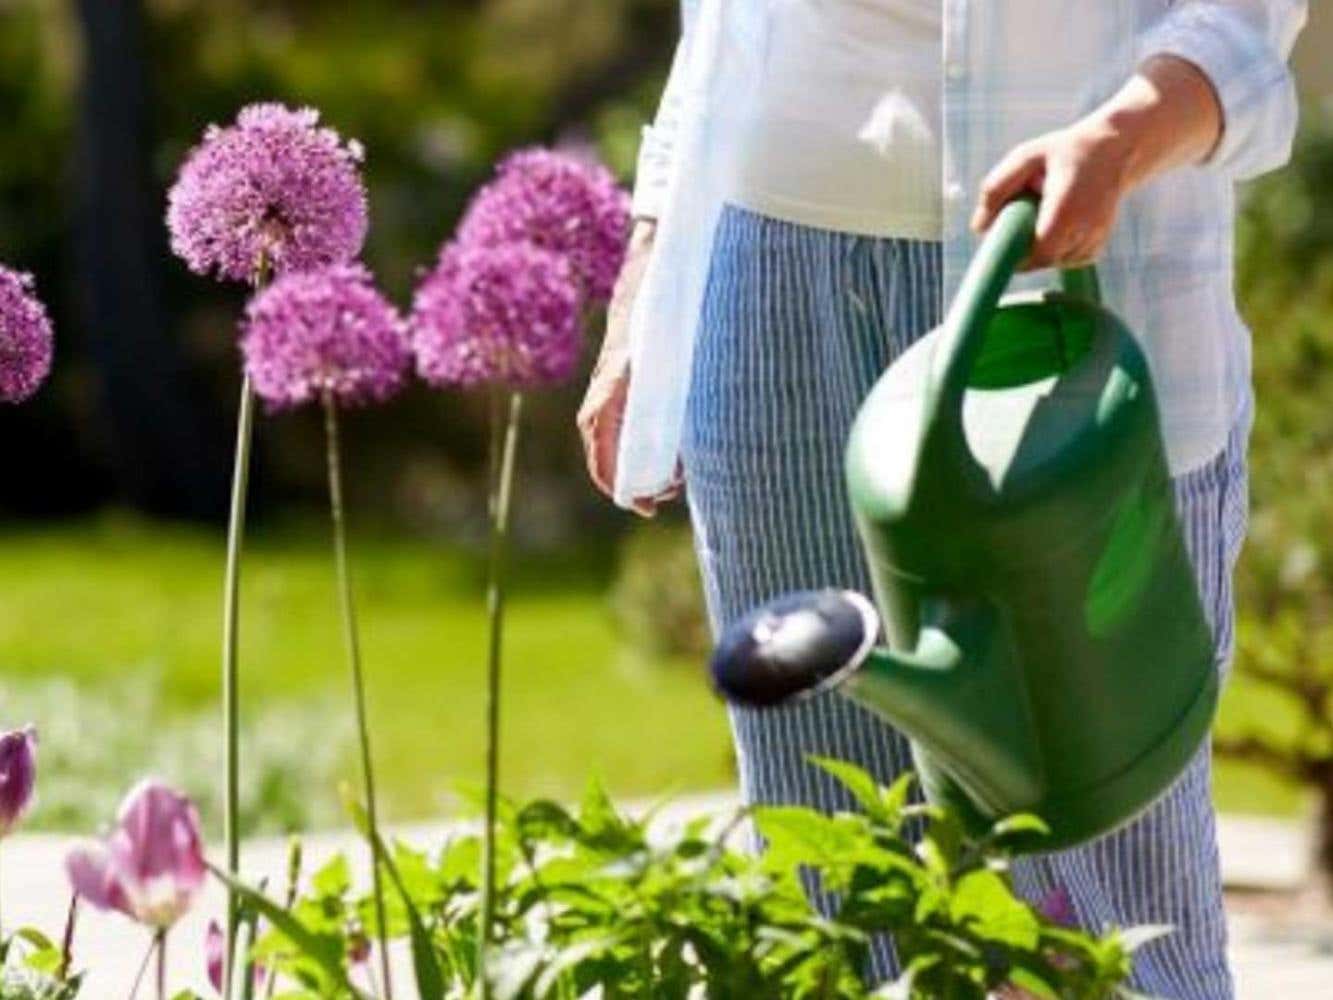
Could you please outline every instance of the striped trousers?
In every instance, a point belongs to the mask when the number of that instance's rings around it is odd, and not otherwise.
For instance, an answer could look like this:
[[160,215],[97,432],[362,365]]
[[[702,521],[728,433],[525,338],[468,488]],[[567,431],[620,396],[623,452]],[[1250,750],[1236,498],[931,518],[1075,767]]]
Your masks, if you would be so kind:
[[[873,238],[807,228],[728,206],[719,223],[690,391],[683,454],[691,518],[712,626],[718,632],[752,607],[786,591],[834,586],[869,592],[870,582],[846,499],[842,464],[846,435],[863,397],[896,355],[940,321],[941,257],[939,243]],[[1132,986],[1154,997],[1223,1000],[1232,997],[1210,782],[1210,755],[1205,747],[1174,787],[1129,826],[1076,849],[1021,859],[1014,867],[1015,888],[1034,903],[1058,891],[1068,896],[1079,924],[1091,930],[1147,924],[1170,924],[1176,931],[1138,953]],[[853,809],[853,801],[833,780],[805,760],[811,754],[855,761],[886,783],[911,765],[906,740],[879,718],[835,692],[772,711],[730,710],[743,795],[751,803],[808,805],[828,811]],[[1248,411],[1214,461],[1174,480],[1175,499],[1216,642],[1218,670],[1225,671],[1233,644],[1232,571],[1246,528],[1247,489],[1244,457],[1249,427]],[[896,972],[891,943],[876,942],[869,974],[877,982]],[[827,911],[834,903],[816,893],[816,904]]]

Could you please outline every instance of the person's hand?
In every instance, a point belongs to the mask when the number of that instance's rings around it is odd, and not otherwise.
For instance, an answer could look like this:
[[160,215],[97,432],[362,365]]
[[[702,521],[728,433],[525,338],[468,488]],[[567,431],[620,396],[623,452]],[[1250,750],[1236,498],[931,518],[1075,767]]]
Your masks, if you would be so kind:
[[[583,443],[590,477],[599,490],[609,497],[613,496],[620,436],[630,379],[629,332],[630,316],[652,249],[656,226],[652,220],[640,220],[635,223],[625,261],[617,281],[607,313],[607,327],[601,350],[577,418],[577,424]],[[653,517],[659,504],[674,498],[682,490],[679,469],[674,482],[663,493],[651,498],[635,498],[633,510],[642,516]]]
[[1025,191],[1041,194],[1034,245],[1024,266],[1030,269],[1054,266],[1068,267],[1090,263],[1099,255],[1109,239],[1121,200],[1127,192],[1165,171],[1205,159],[1218,143],[1223,127],[1222,107],[1211,83],[1202,71],[1185,59],[1163,54],[1147,58],[1127,83],[1100,107],[1071,126],[1046,133],[1016,146],[985,176],[971,223],[974,232],[987,230],[1004,204]]
[[983,182],[971,223],[974,232],[986,231],[1004,204],[1026,191],[1040,193],[1035,239],[1024,269],[1088,264],[1098,256],[1110,237],[1121,198],[1130,188],[1132,145],[1124,134],[1091,117],[1064,129],[1050,132],[1016,146],[992,169]]

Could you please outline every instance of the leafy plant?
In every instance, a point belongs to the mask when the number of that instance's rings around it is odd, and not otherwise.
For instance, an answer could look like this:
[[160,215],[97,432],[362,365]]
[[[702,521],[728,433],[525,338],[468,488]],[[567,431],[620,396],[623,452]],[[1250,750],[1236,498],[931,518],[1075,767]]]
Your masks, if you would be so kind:
[[1317,799],[1315,862],[1327,893],[1333,896],[1333,542],[1328,531],[1328,505],[1333,493],[1333,423],[1326,404],[1333,387],[1333,336],[1327,318],[1333,303],[1333,216],[1333,116],[1326,108],[1310,107],[1292,167],[1255,185],[1249,193],[1240,230],[1238,280],[1247,317],[1255,331],[1254,374],[1258,404],[1251,449],[1252,501],[1250,542],[1238,576],[1240,607],[1236,668],[1248,702],[1267,705],[1243,727],[1224,725],[1215,747],[1221,755],[1258,765],[1293,786],[1312,791]]
[[[496,853],[495,942],[487,966],[489,987],[499,1000],[562,1000],[588,996],[672,998],[982,998],[1008,983],[1037,997],[1097,1000],[1118,995],[1135,947],[1159,933],[1156,929],[1092,936],[1055,924],[1013,893],[1006,873],[1012,845],[1043,830],[1038,819],[1020,816],[1000,823],[980,842],[968,841],[948,811],[909,803],[910,775],[887,789],[850,764],[819,761],[855,793],[863,812],[828,816],[797,806],[754,809],[723,820],[703,818],[672,828],[620,814],[596,784],[575,811],[549,800],[501,803]],[[480,838],[461,834],[432,854],[400,843],[377,852],[395,891],[389,909],[389,933],[410,940],[420,996],[461,999],[476,991]],[[285,914],[271,901],[261,906],[272,928],[256,945],[256,958],[298,987],[289,1000],[360,997],[365,974],[356,967],[373,913],[369,899],[353,891],[346,860],[338,856],[313,876],[307,890]],[[897,982],[868,987],[862,978],[874,936],[892,933],[905,971]],[[802,875],[816,875],[841,896],[840,909],[831,919],[813,912],[802,889]],[[747,820],[755,823],[769,846],[762,856],[738,852],[728,845]],[[923,831],[914,847],[911,829]]]

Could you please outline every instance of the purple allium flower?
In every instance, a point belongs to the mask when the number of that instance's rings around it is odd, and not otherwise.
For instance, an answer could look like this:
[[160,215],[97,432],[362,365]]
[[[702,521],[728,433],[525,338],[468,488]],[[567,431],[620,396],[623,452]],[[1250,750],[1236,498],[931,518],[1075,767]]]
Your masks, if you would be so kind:
[[53,330],[45,306],[35,295],[33,277],[0,266],[0,402],[20,403],[33,395],[50,372],[53,354]]
[[35,799],[36,773],[37,731],[32,725],[0,735],[0,837],[7,836],[29,811]]
[[66,858],[67,872],[74,892],[98,909],[120,911],[148,927],[164,929],[175,923],[190,907],[203,888],[206,873],[197,810],[187,797],[151,779],[136,786],[122,803],[116,826],[107,840],[75,847]]
[[258,395],[276,410],[319,401],[327,393],[338,405],[349,406],[385,401],[403,386],[412,358],[404,319],[375,287],[369,270],[358,264],[344,264],[304,273],[287,274],[256,295],[248,306],[241,345],[246,369]]
[[608,301],[624,258],[630,225],[629,196],[605,167],[593,160],[573,153],[530,148],[511,155],[500,163],[495,179],[482,188],[474,198],[459,227],[457,242],[464,245],[491,246],[527,241],[567,257],[587,299],[598,304]]
[[493,247],[457,246],[446,249],[436,270],[426,276],[414,296],[413,339],[419,375],[435,387],[467,387],[487,383],[529,386],[564,380],[573,375],[581,345],[580,296],[567,259],[527,242]]
[[190,152],[168,197],[167,220],[173,249],[196,274],[216,273],[220,278],[253,283],[261,257],[276,275],[354,260],[361,250],[368,227],[366,193],[358,169],[364,153],[357,142],[344,144],[335,130],[318,126],[319,113],[312,109],[293,110],[277,103],[260,103],[241,109],[234,126],[209,126],[201,143]]

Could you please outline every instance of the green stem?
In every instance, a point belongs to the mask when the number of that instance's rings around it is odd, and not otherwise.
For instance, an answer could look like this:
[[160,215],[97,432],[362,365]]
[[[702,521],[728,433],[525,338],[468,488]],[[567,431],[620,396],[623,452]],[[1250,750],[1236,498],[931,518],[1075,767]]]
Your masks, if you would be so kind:
[[132,986],[129,996],[129,1000],[135,1000],[151,960],[157,948],[158,938],[156,934],[150,939],[149,946],[140,965]]
[[[223,704],[225,735],[225,778],[224,833],[227,871],[234,876],[239,876],[240,867],[239,742],[239,677],[238,660],[240,571],[246,511],[255,404],[255,399],[248,374],[243,380],[238,411],[237,436],[230,508],[224,589],[223,634]],[[226,934],[224,948],[224,996],[229,996],[239,915],[239,899],[234,890],[228,888]]]
[[[223,601],[222,678],[225,750],[224,836],[227,870],[235,879],[240,875],[239,652],[239,589],[254,428],[255,398],[249,375],[245,373],[241,386],[237,420],[237,431],[230,499]],[[223,997],[231,997],[240,902],[237,893],[229,887],[227,893],[227,914],[224,944]],[[271,272],[266,259],[262,254],[255,267],[254,286],[257,292],[267,284]]]
[[330,501],[337,579],[339,590],[346,648],[352,678],[368,826],[370,834],[372,884],[385,1000],[392,1000],[392,990],[384,896],[377,848],[379,833],[376,795],[359,639],[348,567],[337,412],[335,402],[326,393],[324,406]]
[[167,935],[166,930],[158,931],[157,940],[157,954],[156,977],[157,1000],[166,1000],[166,947]]
[[501,453],[497,462],[493,453],[500,438],[493,427],[492,467],[495,471],[491,492],[490,568],[488,594],[489,639],[486,704],[486,782],[480,926],[478,940],[478,975],[483,999],[490,996],[490,985],[486,973],[487,952],[493,936],[496,853],[495,848],[498,793],[500,705],[505,572],[513,476],[522,406],[522,393],[512,392],[509,396],[508,413]]
[[58,973],[58,980],[62,982],[67,981],[72,960],[73,939],[77,920],[79,898],[77,893],[72,893],[66,919],[61,948],[61,962]]

